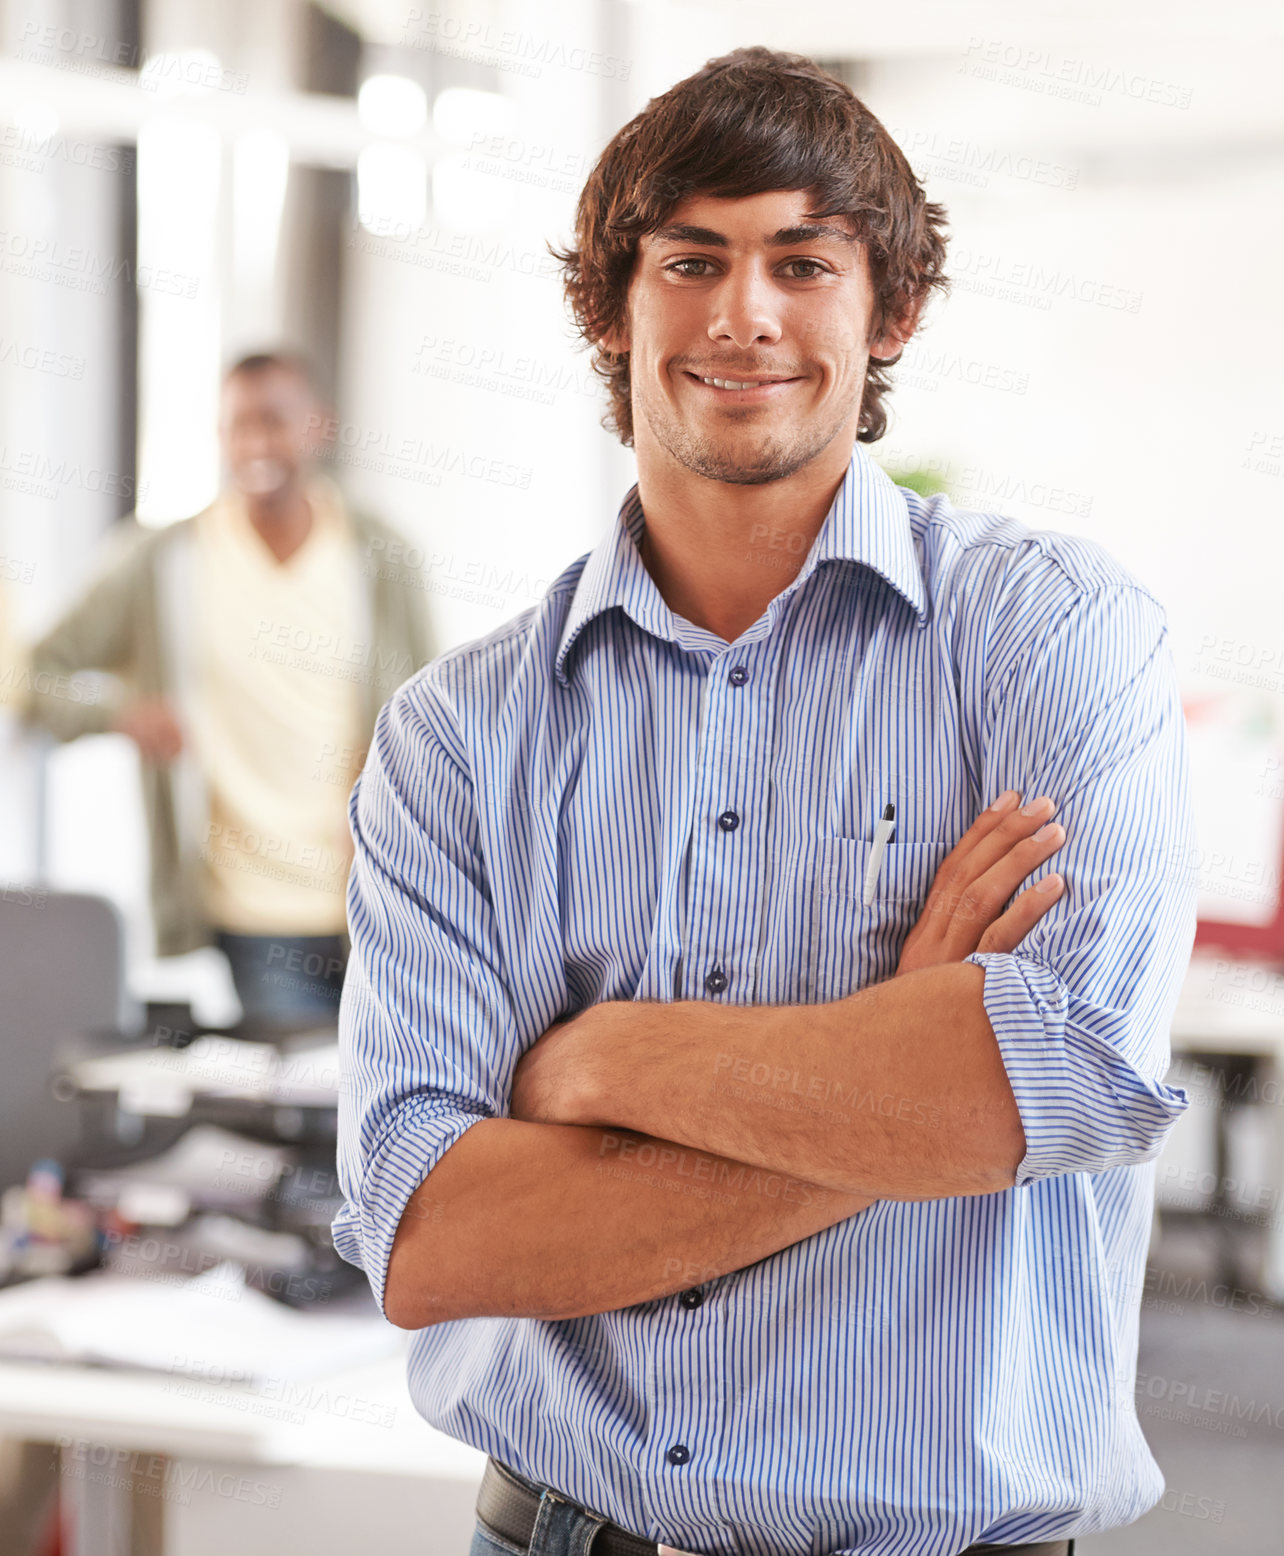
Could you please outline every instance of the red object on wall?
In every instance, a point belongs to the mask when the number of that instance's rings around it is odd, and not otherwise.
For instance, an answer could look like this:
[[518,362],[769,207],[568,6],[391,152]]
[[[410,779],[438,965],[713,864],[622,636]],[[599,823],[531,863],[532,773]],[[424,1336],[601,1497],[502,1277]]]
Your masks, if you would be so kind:
[[57,1500],[51,1509],[46,1528],[35,1548],[35,1556],[63,1556],[68,1547],[64,1540],[62,1508]]
[[1284,964],[1284,890],[1280,887],[1284,879],[1284,849],[1273,878],[1277,894],[1273,915],[1267,923],[1251,924],[1200,918],[1196,921],[1195,949],[1221,949],[1231,955],[1261,962],[1276,962]]
[[[1277,895],[1272,916],[1267,923],[1253,924],[1198,918],[1196,927],[1194,949],[1218,949],[1230,955],[1260,962],[1284,962],[1284,843],[1281,844],[1281,859],[1277,862],[1273,883]],[[1183,712],[1189,727],[1196,727],[1205,711],[1217,705],[1218,697],[1183,698]]]
[[1269,924],[1256,925],[1201,919],[1196,922],[1195,949],[1221,949],[1231,955],[1259,961],[1284,963],[1284,897]]

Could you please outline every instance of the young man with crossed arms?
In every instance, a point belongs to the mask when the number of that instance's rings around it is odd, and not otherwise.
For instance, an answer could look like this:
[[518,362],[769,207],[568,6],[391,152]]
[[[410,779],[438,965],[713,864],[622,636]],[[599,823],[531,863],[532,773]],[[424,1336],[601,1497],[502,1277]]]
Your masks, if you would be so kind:
[[[842,84],[802,58],[752,48],[715,61],[653,102],[608,145],[581,198],[566,291],[612,396],[609,425],[636,450],[639,477],[609,533],[528,612],[436,659],[386,705],[350,809],[356,849],[348,900],[353,959],[342,1006],[339,1251],[364,1267],[386,1315],[417,1334],[408,1382],[428,1421],[489,1453],[473,1556],[646,1556],[661,1547],[752,1556],[947,1556],[987,1549],[1066,1556],[1076,1536],[1135,1520],[1164,1489],[1132,1409],[1141,1282],[1153,1210],[1154,1158],[1189,1099],[1166,1085],[1167,1023],[1194,932],[1193,888],[1178,866],[1192,840],[1184,733],[1162,606],[1101,547],[897,488],[863,450],[884,429],[887,375],[943,274],[943,219],[880,124]],[[868,895],[873,829],[888,803],[896,826]]]

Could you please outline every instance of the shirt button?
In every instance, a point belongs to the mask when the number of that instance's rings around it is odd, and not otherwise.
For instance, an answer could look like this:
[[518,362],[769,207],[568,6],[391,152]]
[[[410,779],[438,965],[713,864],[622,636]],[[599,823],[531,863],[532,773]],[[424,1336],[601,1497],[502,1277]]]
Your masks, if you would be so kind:
[[698,1288],[692,1288],[681,1293],[679,1297],[679,1302],[684,1308],[692,1309],[700,1307],[704,1300],[704,1293]]
[[721,829],[727,832],[733,831],[738,827],[740,819],[737,813],[732,810],[728,810],[718,816],[718,823]]
[[745,666],[741,665],[737,665],[729,672],[729,679],[730,683],[736,686],[741,686],[748,680],[748,672]]
[[671,1464],[678,1465],[686,1463],[690,1457],[689,1449],[683,1445],[679,1444],[671,1447],[668,1451],[666,1457]]
[[726,989],[729,980],[724,972],[720,968],[714,967],[706,976],[704,983],[705,989],[711,993],[719,993]]

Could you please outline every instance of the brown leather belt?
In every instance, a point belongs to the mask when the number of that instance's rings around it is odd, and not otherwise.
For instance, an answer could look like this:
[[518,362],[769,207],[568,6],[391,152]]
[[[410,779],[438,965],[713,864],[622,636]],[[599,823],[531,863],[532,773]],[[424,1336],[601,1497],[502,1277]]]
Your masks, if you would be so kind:
[[[541,1491],[490,1456],[484,1472],[476,1506],[477,1516],[484,1525],[506,1542],[524,1550],[529,1547],[541,1500]],[[591,1556],[657,1556],[658,1547],[656,1543],[633,1534],[607,1519],[592,1538]],[[1061,1540],[1019,1545],[973,1544],[958,1556],[1073,1556],[1073,1542]]]

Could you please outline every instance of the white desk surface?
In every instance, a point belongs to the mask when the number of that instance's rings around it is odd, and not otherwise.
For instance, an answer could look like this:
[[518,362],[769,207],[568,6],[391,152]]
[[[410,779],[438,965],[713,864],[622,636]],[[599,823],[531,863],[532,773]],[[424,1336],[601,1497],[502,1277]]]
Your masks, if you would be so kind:
[[211,1384],[166,1374],[59,1364],[0,1362],[0,1436],[39,1441],[73,1438],[114,1448],[220,1462],[372,1472],[479,1483],[486,1455],[435,1430],[414,1410],[405,1383],[405,1347],[397,1356],[328,1377],[288,1385],[288,1393]]

